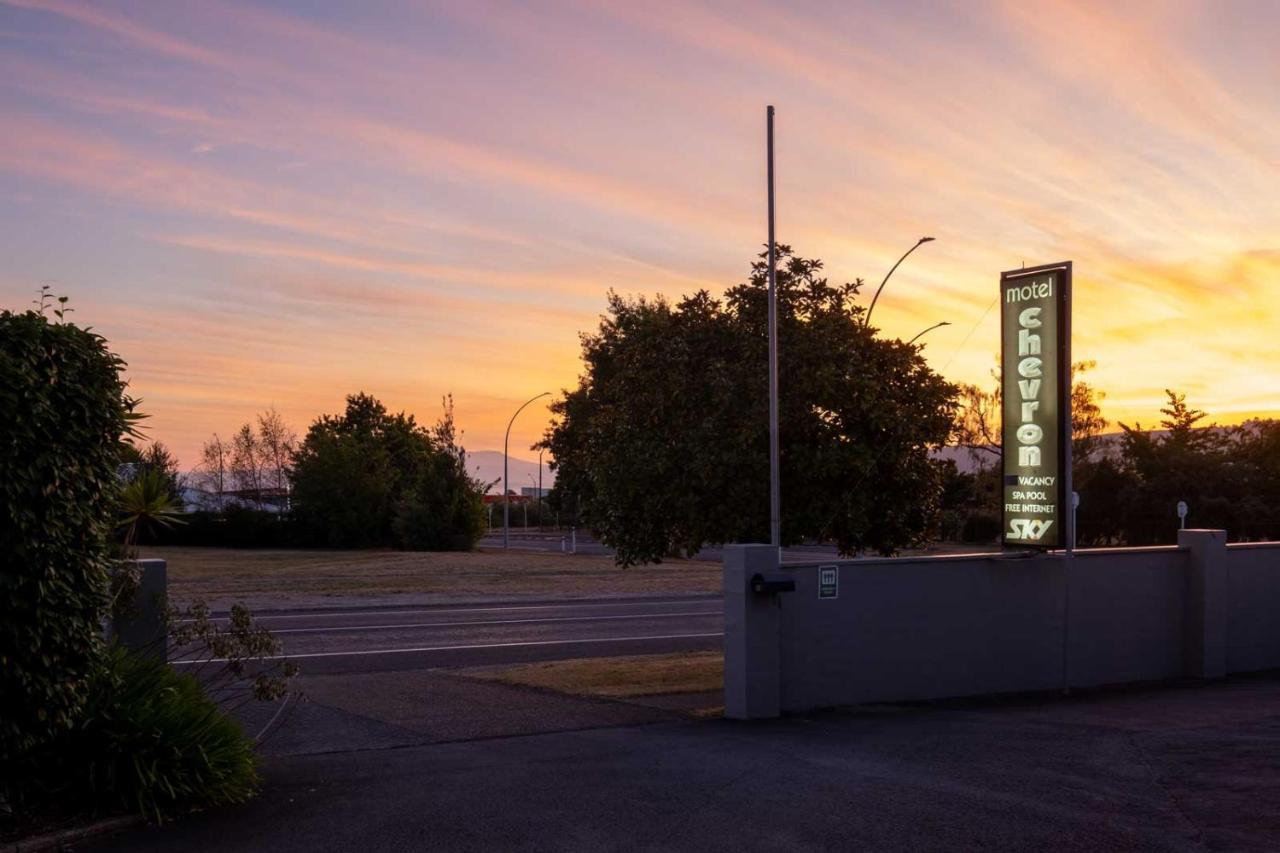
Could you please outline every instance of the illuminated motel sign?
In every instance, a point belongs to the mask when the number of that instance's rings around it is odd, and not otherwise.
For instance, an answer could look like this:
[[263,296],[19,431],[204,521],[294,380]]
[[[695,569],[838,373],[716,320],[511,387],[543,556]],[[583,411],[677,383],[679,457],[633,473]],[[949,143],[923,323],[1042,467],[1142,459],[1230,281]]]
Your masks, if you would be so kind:
[[1070,414],[1070,322],[1071,262],[1065,262],[1001,273],[1000,283],[1002,354],[1003,545],[1016,547],[1052,549],[1070,547],[1071,443]]

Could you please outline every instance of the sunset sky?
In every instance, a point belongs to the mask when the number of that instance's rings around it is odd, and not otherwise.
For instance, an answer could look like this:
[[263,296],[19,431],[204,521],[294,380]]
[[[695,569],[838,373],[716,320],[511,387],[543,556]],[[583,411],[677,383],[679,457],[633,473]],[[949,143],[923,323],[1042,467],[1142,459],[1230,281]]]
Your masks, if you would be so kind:
[[[1075,357],[1094,359],[1109,418],[1155,422],[1167,386],[1224,422],[1280,413],[1280,67],[1275,55],[1280,6],[1271,2],[1192,3],[964,2],[806,3],[265,3],[0,1],[0,308],[23,309],[43,283],[72,298],[75,321],[96,326],[125,359],[154,436],[172,446],[189,468],[203,440],[274,404],[301,433],[316,414],[340,411],[345,394],[363,389],[430,422],[451,391],[469,449],[501,449],[505,421],[524,398],[576,382],[580,331],[593,328],[610,288],[629,294],[723,289],[742,280],[765,239],[764,105],[777,105],[778,240],[825,261],[832,279],[876,281],[920,235],[936,236],[899,270],[876,310],[877,326],[904,339],[942,319],[954,325],[929,333],[925,355],[948,379],[987,382],[999,345],[995,298],[1000,270],[1064,259],[1075,261]],[[523,413],[511,445],[522,456],[547,423],[545,406]]]

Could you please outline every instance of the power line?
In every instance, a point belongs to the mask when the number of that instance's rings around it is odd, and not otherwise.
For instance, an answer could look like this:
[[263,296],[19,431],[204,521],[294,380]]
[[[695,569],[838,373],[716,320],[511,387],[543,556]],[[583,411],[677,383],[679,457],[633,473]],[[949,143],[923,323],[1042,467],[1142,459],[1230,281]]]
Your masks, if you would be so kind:
[[999,295],[996,296],[987,307],[943,366],[939,371],[940,374],[945,371],[952,361],[963,349],[973,334],[999,299]]

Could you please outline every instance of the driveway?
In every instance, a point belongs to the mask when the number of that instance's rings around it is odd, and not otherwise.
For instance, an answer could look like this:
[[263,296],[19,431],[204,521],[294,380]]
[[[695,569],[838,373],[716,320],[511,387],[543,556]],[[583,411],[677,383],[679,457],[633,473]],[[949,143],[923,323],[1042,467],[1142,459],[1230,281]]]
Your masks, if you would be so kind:
[[[610,723],[605,708],[635,708],[618,703],[568,699],[593,728],[435,743],[421,720],[417,733],[390,720],[359,745],[339,752],[275,754],[266,759],[263,795],[246,806],[196,815],[166,827],[136,831],[83,848],[96,851],[669,850],[901,850],[1260,851],[1280,848],[1280,675],[1213,684],[1030,699],[835,711],[750,724],[637,715]],[[494,707],[546,694],[502,687],[485,698]]]

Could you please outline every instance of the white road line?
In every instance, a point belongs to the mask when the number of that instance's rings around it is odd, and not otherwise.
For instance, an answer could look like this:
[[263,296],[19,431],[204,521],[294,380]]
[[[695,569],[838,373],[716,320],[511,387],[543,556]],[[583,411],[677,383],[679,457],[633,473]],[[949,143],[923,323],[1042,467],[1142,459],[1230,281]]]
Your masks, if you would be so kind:
[[[314,658],[433,652],[452,650],[461,650],[601,643],[722,637],[724,632],[709,633],[632,637],[596,638],[499,643],[489,644],[463,645],[348,651],[308,653],[267,657],[258,660],[294,660],[308,658]],[[174,666],[181,665],[225,662],[227,659],[189,659],[169,662]]]
[[335,632],[445,627],[506,625],[519,624],[622,620],[651,619],[685,617],[722,616],[722,611],[612,615],[608,616],[550,617],[529,619],[436,622],[426,623],[379,624],[358,626],[340,626],[270,629],[272,634],[329,633]]
[[[675,606],[696,602],[696,599],[687,600],[604,603],[568,602],[561,604],[535,605],[517,605],[506,607],[468,608],[449,608],[446,604],[409,610],[389,611],[367,610],[355,612],[328,612],[322,611],[310,613],[275,615],[267,613],[256,617],[261,622],[285,619],[368,617],[372,615],[409,615],[438,612],[443,614],[456,613],[494,612],[575,608],[602,608],[656,606]],[[214,622],[229,621],[229,616],[210,617]],[[190,622],[196,620],[184,619],[180,622]]]

